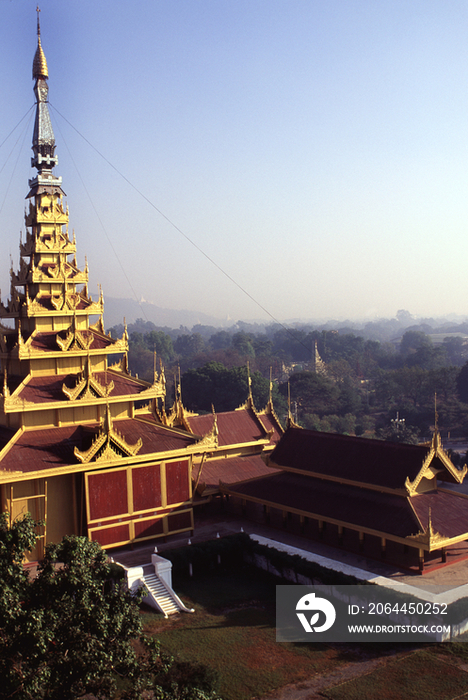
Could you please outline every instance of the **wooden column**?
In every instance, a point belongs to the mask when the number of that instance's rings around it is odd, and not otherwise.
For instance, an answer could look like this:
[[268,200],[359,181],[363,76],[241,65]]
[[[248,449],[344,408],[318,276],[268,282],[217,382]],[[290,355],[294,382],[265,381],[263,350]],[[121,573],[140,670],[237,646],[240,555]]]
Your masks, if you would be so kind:
[[382,537],[381,540],[381,555],[384,559],[386,556],[386,538]]
[[344,533],[344,527],[341,525],[339,525],[338,528],[338,540],[341,545],[343,543]]
[[359,550],[362,551],[363,551],[364,547],[364,532],[360,531],[359,532]]
[[318,526],[319,536],[320,538],[323,537],[324,527],[324,522],[321,520],[318,521]]
[[419,565],[419,571],[422,572],[423,572],[424,568],[424,551],[423,549],[419,549],[418,551]]

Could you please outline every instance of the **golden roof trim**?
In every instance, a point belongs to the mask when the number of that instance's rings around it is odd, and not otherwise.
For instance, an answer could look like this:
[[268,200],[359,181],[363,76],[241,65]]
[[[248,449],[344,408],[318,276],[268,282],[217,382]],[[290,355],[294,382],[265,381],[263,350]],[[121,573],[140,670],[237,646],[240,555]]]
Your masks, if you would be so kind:
[[451,461],[450,458],[443,448],[440,440],[440,436],[437,430],[435,430],[433,436],[428,454],[424,460],[419,472],[412,482],[407,476],[405,483],[405,488],[409,496],[415,496],[418,492],[418,487],[420,483],[429,471],[434,458],[438,458],[453,477],[455,481],[461,484],[468,470],[466,464],[461,471],[457,470]]

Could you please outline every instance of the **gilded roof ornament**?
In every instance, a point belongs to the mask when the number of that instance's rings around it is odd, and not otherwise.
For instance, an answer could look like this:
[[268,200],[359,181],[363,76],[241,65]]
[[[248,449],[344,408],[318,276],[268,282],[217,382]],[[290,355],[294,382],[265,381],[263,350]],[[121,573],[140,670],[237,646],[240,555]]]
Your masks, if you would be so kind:
[[37,5],[37,30],[38,44],[36,52],[34,57],[33,64],[33,78],[48,78],[48,70],[47,63],[44,52],[41,45],[39,16],[40,10]]

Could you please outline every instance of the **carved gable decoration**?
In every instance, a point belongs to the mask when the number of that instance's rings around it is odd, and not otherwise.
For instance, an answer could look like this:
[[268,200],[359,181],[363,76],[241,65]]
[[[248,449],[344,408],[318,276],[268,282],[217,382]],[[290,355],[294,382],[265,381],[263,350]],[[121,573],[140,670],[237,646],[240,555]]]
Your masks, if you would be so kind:
[[214,419],[212,429],[207,433],[196,443],[197,447],[202,447],[206,449],[214,449],[218,448],[219,444],[219,438],[218,440],[219,432],[216,413],[214,415]]
[[110,395],[114,388],[114,382],[112,381],[105,385],[102,385],[92,371],[90,365],[89,355],[87,361],[84,371],[79,374],[74,388],[67,387],[65,383],[62,386],[62,391],[69,400],[79,400],[97,398],[106,398]]
[[406,490],[409,496],[414,496],[419,492],[420,484],[424,478],[430,479],[436,477],[437,473],[433,466],[433,462],[437,458],[456,483],[462,483],[468,470],[466,464],[462,470],[458,470],[453,464],[441,444],[439,434],[436,429],[434,433],[429,451],[422,465],[421,469],[413,481],[407,478],[405,484]]
[[126,457],[135,456],[141,448],[143,443],[141,438],[133,445],[127,442],[123,435],[113,428],[112,421],[108,409],[104,425],[94,439],[90,448],[85,451],[80,451],[76,446],[74,449],[74,454],[81,463],[118,461]]
[[89,350],[93,342],[94,338],[93,334],[90,332],[83,333],[76,328],[75,319],[73,323],[70,327],[64,339],[58,334],[56,338],[58,345],[62,351],[81,350]]
[[451,538],[445,536],[434,530],[432,523],[431,511],[429,508],[429,516],[427,528],[421,530],[417,535],[409,536],[408,539],[426,546],[429,551],[437,550],[445,545]]

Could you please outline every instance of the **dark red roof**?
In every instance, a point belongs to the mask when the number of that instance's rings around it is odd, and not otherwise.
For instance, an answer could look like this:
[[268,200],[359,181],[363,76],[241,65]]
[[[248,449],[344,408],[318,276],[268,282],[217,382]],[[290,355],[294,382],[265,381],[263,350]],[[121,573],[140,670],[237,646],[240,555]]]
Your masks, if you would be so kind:
[[[62,338],[66,338],[66,332],[42,332],[35,335],[31,342],[32,347],[39,350],[48,351],[56,351],[60,349],[56,341],[56,338],[59,334]],[[80,330],[80,333],[87,338],[92,335],[94,337],[90,347],[91,350],[102,349],[114,343],[112,339],[106,336],[104,336],[90,329]]]
[[271,476],[233,485],[228,488],[240,496],[251,497],[276,505],[281,509],[293,509],[308,513],[327,519],[336,520],[358,527],[370,529],[400,537],[418,534],[420,527],[406,496],[369,490],[350,485],[336,483],[289,472],[282,472]]
[[27,473],[55,468],[77,462],[73,452],[75,446],[81,448],[82,440],[82,428],[74,426],[25,431],[0,462],[0,472],[16,472]]
[[[251,442],[267,437],[264,429],[251,409],[246,408],[239,410],[216,414],[219,434],[218,439],[219,446],[223,446]],[[198,435],[204,435],[210,432],[213,426],[214,417],[211,413],[206,415],[188,417],[187,420],[191,430]]]
[[15,432],[15,431],[10,429],[3,426],[0,426],[0,450],[4,448],[12,438],[14,436]]
[[275,465],[308,473],[312,472],[330,477],[390,488],[404,488],[407,476],[412,481],[418,474],[429,451],[427,446],[401,444],[294,428],[289,428],[271,453],[270,458]]
[[140,437],[144,443],[138,454],[139,455],[182,449],[188,446],[195,444],[195,440],[193,436],[185,432],[171,429],[161,425],[149,417],[142,419],[138,418],[113,421],[114,428],[120,432],[130,444],[135,444]]
[[[244,457],[225,458],[214,460],[205,461],[203,465],[200,480],[201,483],[205,483],[208,488],[218,488],[220,479],[223,483],[232,484],[249,479],[272,474],[278,471],[266,466],[260,455]],[[192,477],[195,481],[198,477],[199,465],[194,466]]]
[[[23,400],[35,403],[42,403],[54,401],[61,401],[68,402],[67,398],[63,392],[62,387],[64,383],[70,390],[76,385],[77,375],[73,374],[67,375],[39,376],[33,376],[19,394],[19,397]],[[145,391],[148,387],[142,384],[135,379],[110,370],[106,372],[96,372],[93,376],[97,378],[101,385],[106,386],[112,381],[114,382],[114,387],[110,394],[111,397],[134,395]]]
[[[74,446],[83,451],[89,447],[93,437],[99,430],[99,424],[87,426],[73,426],[25,431],[0,462],[0,472],[13,472],[30,473],[79,463],[74,453]],[[135,444],[141,437],[143,444],[137,455],[144,455],[182,449],[194,443],[193,436],[169,429],[151,420],[127,419],[113,422],[113,426],[125,439],[130,444]],[[92,462],[84,468],[93,468]]]
[[272,414],[268,413],[264,414],[260,414],[259,418],[266,431],[274,430],[273,434],[271,438],[270,443],[278,443],[283,433],[275,418]]
[[442,535],[448,537],[455,537],[468,532],[468,499],[462,495],[458,495],[455,491],[446,492],[440,491],[434,491],[417,495],[410,500],[421,523],[425,530],[429,522],[429,508],[431,511],[431,519],[433,530]]
[[46,351],[55,351],[59,349],[56,340],[57,332],[42,332],[35,335],[31,342],[31,346],[35,349]]

